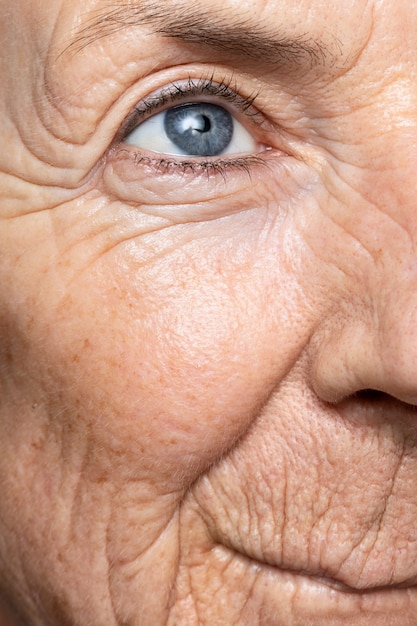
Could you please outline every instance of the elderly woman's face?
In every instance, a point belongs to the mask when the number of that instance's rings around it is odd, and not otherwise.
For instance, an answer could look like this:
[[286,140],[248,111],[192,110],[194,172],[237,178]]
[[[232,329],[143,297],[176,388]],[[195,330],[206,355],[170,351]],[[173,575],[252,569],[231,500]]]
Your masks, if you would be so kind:
[[412,625],[417,623],[417,180],[417,4],[408,0],[254,0],[78,1],[2,0],[0,27],[0,587],[6,603],[26,626],[293,625]]

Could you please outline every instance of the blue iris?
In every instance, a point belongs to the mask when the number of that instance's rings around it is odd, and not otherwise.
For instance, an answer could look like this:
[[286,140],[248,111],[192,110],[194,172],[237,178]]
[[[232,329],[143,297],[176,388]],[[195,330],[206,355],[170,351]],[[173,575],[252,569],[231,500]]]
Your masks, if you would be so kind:
[[169,139],[181,150],[188,155],[207,157],[219,155],[224,152],[232,141],[234,126],[233,118],[229,112],[222,107],[209,103],[192,103],[171,108],[165,112],[164,129]]

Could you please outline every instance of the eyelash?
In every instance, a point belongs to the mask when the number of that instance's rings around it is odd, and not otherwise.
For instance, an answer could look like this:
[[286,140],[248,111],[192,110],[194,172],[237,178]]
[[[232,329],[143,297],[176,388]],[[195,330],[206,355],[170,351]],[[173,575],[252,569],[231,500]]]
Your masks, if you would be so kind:
[[[233,83],[233,78],[214,81],[213,77],[195,80],[190,77],[185,83],[174,82],[155,95],[149,97],[136,106],[126,121],[121,131],[120,144],[143,121],[179,102],[185,103],[200,97],[210,97],[222,99],[235,107],[256,126],[260,128],[264,121],[260,113],[254,106],[258,93],[253,94],[247,97],[240,95],[238,86]],[[240,156],[227,158],[195,159],[175,159],[150,157],[141,151],[124,147],[119,149],[119,154],[132,160],[136,166],[145,165],[150,166],[159,173],[166,173],[174,170],[183,174],[194,174],[219,175],[225,180],[227,175],[235,170],[243,171],[250,176],[253,167],[267,164],[264,159],[256,155]]]

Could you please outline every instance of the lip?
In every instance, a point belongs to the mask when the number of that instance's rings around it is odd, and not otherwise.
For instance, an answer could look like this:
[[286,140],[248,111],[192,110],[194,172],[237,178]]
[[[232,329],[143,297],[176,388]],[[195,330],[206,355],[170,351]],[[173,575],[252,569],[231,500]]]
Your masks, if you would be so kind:
[[[350,595],[358,597],[361,596],[363,597],[381,594],[388,595],[386,594],[396,591],[404,592],[414,589],[417,594],[417,586],[414,579],[412,582],[406,582],[399,584],[390,585],[390,584],[374,587],[356,587],[347,585],[339,580],[319,575],[311,574],[307,572],[294,572],[287,570],[278,570],[281,572],[296,577],[312,581],[323,587],[336,592],[344,594],[346,596]],[[265,565],[261,563],[261,567],[265,567]],[[274,566],[266,566],[270,567]]]
[[417,590],[417,575],[400,583],[388,583],[376,586],[362,584],[359,586],[351,585],[336,577],[329,577],[328,573],[321,570],[310,571],[306,569],[304,570],[296,570],[286,569],[270,563],[259,561],[248,555],[242,553],[242,556],[248,558],[251,562],[256,563],[262,568],[270,568],[274,571],[278,571],[286,574],[303,578],[313,581],[332,590],[346,594],[363,595],[368,595],[380,593],[386,593],[397,590],[402,591],[413,589]]
[[321,573],[313,574],[301,571],[285,570],[270,564],[255,560],[244,554],[223,546],[228,552],[232,552],[239,561],[245,562],[249,570],[256,571],[259,583],[256,587],[256,599],[260,606],[267,607],[272,614],[278,616],[273,623],[279,626],[283,625],[300,626],[308,623],[311,626],[333,626],[347,623],[351,626],[366,626],[377,623],[381,626],[391,626],[396,623],[405,626],[415,625],[417,612],[417,587],[414,580],[396,585],[388,585],[379,587],[361,588],[353,587]]
[[318,567],[310,569],[307,565],[303,568],[299,567],[290,568],[272,560],[263,560],[252,554],[235,546],[231,543],[225,542],[220,542],[220,545],[230,553],[235,554],[251,563],[262,568],[266,568],[293,576],[301,577],[310,580],[315,581],[323,586],[338,592],[346,594],[351,594],[362,595],[375,593],[388,592],[396,590],[402,591],[412,589],[417,590],[417,574],[414,574],[406,579],[395,583],[389,580],[378,585],[374,585],[369,581],[363,580],[355,584],[346,579],[341,576],[333,575],[326,569]]
[[[351,626],[368,622],[372,615],[378,615],[378,625],[383,626],[385,620],[392,620],[393,616],[403,619],[409,614],[414,620],[417,609],[417,588],[413,587],[402,589],[395,587],[378,588],[363,590],[346,588],[336,581],[289,572],[275,570],[268,572],[268,576],[275,580],[275,584],[279,584],[281,603],[286,598],[298,617],[304,616],[307,623],[316,624],[310,620],[314,619],[323,625],[336,623],[336,617],[348,619]],[[406,621],[396,622],[405,625]]]

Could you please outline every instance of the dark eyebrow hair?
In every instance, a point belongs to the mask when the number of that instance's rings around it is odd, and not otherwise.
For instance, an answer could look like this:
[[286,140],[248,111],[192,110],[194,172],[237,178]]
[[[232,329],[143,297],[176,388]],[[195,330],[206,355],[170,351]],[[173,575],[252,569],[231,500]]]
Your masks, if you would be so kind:
[[[305,34],[289,37],[280,32],[258,22],[251,16],[244,16],[235,15],[227,9],[213,9],[205,4],[183,0],[174,4],[163,0],[158,2],[154,0],[137,0],[126,3],[107,3],[106,8],[95,12],[87,23],[78,31],[73,40],[64,52],[71,49],[77,52],[99,40],[131,27],[140,26],[150,26],[155,34],[192,44],[196,44],[242,57],[268,65],[314,66],[334,65],[337,55],[321,42],[317,41]],[[335,40],[337,52],[341,53],[340,42]]]

